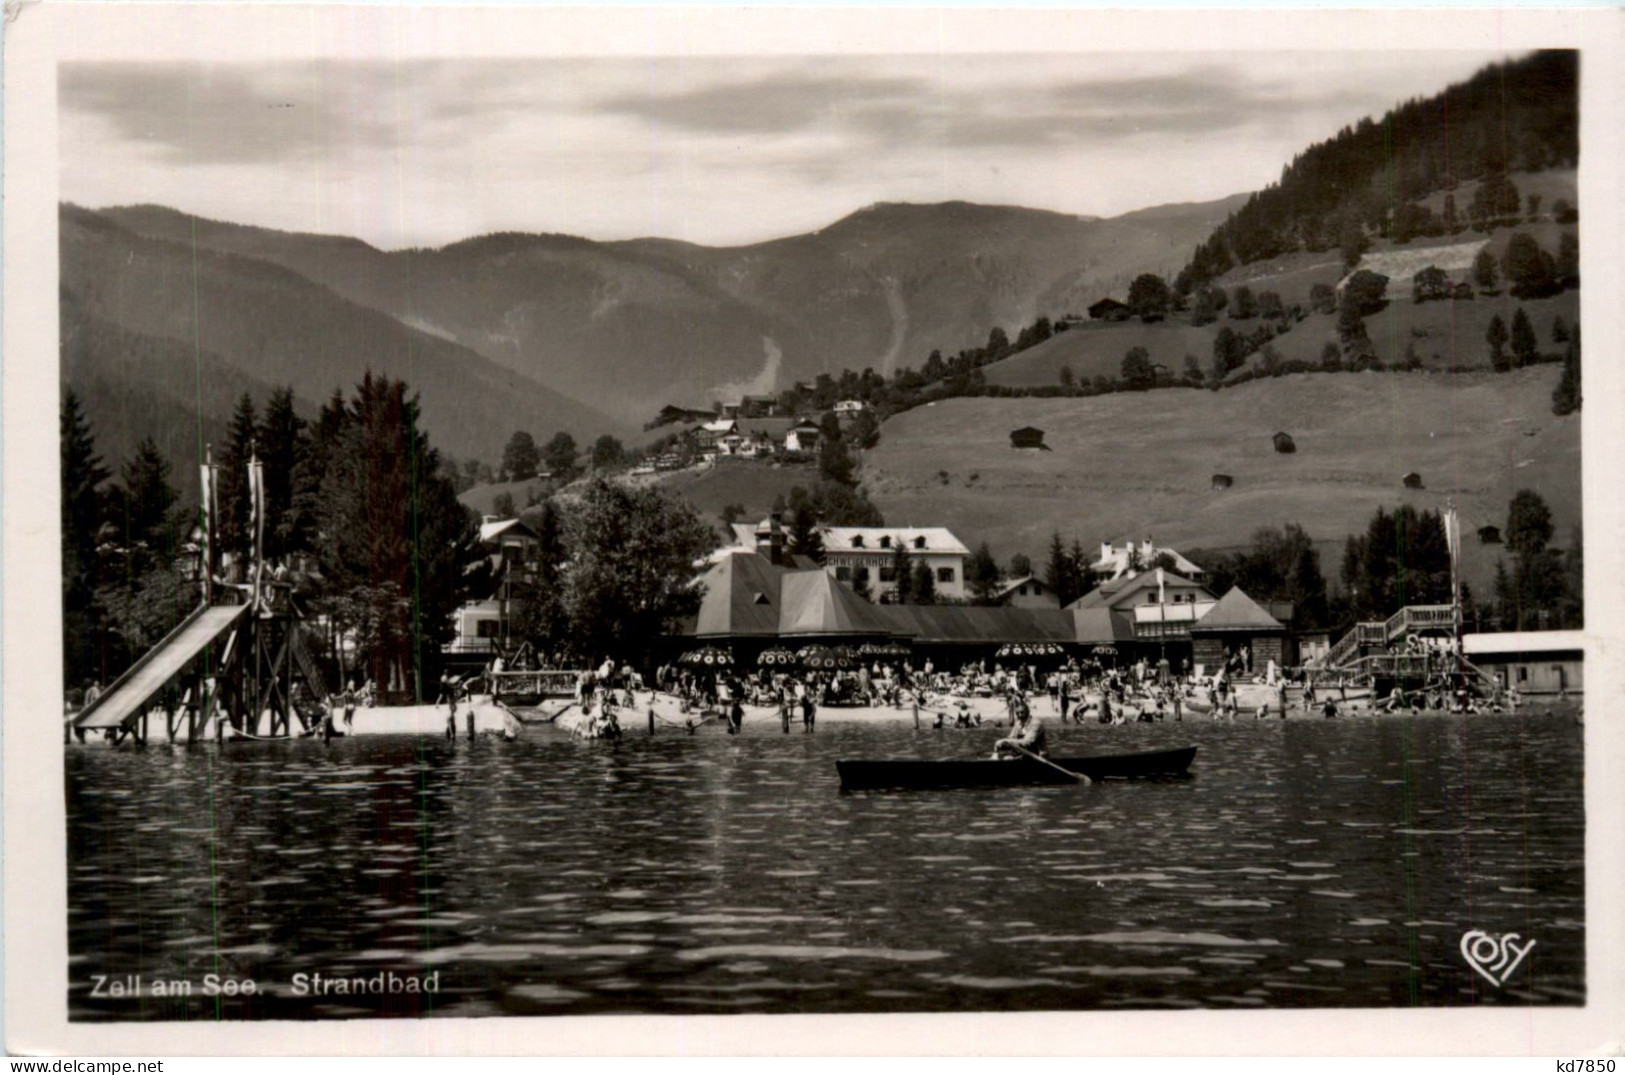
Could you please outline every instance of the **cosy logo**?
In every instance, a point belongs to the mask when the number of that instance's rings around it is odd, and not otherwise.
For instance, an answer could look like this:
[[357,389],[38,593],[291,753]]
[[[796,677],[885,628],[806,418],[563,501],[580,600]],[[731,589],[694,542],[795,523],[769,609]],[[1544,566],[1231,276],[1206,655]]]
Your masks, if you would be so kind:
[[1533,939],[1520,948],[1515,943],[1521,937],[1513,932],[1497,938],[1478,929],[1462,935],[1460,946],[1461,953],[1470,967],[1497,987],[1503,986],[1536,943]]

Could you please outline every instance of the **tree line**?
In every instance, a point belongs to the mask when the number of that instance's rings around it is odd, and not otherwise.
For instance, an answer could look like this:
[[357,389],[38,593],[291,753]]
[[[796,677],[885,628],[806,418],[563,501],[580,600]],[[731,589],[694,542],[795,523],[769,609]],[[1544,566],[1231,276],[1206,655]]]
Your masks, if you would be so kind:
[[[418,400],[402,381],[367,374],[348,398],[336,389],[313,424],[295,414],[291,388],[273,390],[261,413],[246,392],[236,406],[225,443],[215,453],[218,511],[215,532],[223,583],[244,582],[252,544],[247,466],[252,457],[263,463],[265,481],[264,554],[283,570],[305,608],[323,617],[331,630],[316,649],[329,664],[396,689],[416,690],[451,632],[453,610],[482,585],[475,521],[458,502],[440,455],[420,426]],[[64,397],[61,413],[64,640],[69,683],[108,682],[193,609],[202,596],[196,576],[200,516],[196,507],[181,509],[177,481],[197,482],[196,472],[179,476],[147,437],[113,483],[96,450],[94,432],[71,390]],[[341,636],[355,640],[353,657],[336,649]]]

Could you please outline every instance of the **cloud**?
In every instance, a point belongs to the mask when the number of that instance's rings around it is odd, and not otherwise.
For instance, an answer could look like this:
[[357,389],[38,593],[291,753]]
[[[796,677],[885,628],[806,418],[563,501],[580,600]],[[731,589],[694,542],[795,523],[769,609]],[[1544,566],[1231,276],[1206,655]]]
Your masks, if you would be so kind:
[[916,103],[931,92],[928,82],[910,77],[843,77],[789,73],[768,75],[745,81],[725,81],[672,93],[622,93],[602,100],[597,106],[601,111],[631,116],[665,126],[696,132],[755,134],[791,132],[820,124],[842,125],[877,102]]
[[338,79],[325,79],[321,67],[251,67],[141,63],[93,64],[62,64],[58,83],[59,103],[69,118],[96,118],[109,125],[115,138],[142,145],[167,162],[193,165],[292,162],[323,157],[339,149],[387,148],[399,141],[395,123],[382,109],[390,74],[387,68],[370,66]]

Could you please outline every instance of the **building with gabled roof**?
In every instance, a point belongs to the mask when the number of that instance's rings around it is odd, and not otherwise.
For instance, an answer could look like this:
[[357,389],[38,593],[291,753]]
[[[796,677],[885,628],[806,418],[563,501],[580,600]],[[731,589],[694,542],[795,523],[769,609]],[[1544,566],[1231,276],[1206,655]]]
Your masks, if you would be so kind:
[[1026,608],[1060,609],[1059,596],[1043,581],[1030,574],[1003,582],[993,594],[997,602],[1008,607]]
[[1279,666],[1285,666],[1287,627],[1238,587],[1233,587],[1189,628],[1194,661],[1209,671],[1219,668],[1245,649],[1247,668],[1262,671],[1272,659]]

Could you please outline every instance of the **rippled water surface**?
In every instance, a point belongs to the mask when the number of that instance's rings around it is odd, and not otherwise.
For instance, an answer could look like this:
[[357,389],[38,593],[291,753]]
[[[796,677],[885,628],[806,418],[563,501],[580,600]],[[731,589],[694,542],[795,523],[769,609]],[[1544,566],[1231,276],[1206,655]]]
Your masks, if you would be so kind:
[[[77,1018],[165,1019],[639,1012],[797,1012],[1154,1007],[1578,1004],[1584,1002],[1583,818],[1580,729],[1565,717],[1431,717],[1229,724],[1194,723],[1053,729],[1054,754],[1111,753],[1191,743],[1201,747],[1188,781],[1007,790],[840,794],[833,762],[837,757],[964,756],[997,734],[822,723],[815,736],[783,735],[776,724],[592,745],[535,729],[515,743],[390,738],[68,751],[70,1010]],[[419,977],[439,971],[433,996],[297,996],[294,975]],[[1494,987],[1465,964],[1459,939],[1473,928],[1538,942],[1504,987]],[[255,981],[254,997],[202,996],[208,974]],[[140,983],[123,998],[91,996],[99,975],[104,993],[133,974]],[[192,997],[157,996],[157,982],[193,982]]]

